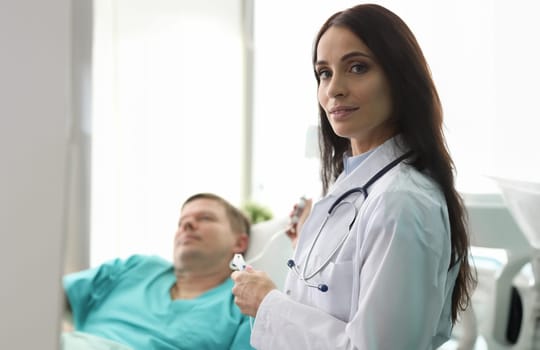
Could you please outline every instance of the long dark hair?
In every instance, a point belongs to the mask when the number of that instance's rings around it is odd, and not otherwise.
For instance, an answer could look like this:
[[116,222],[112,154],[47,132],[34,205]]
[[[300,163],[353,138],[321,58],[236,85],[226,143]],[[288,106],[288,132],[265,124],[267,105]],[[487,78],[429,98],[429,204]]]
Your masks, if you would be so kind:
[[[449,269],[459,263],[459,271],[452,295],[452,323],[456,322],[459,311],[467,307],[476,281],[468,261],[469,249],[469,238],[467,230],[467,218],[462,199],[454,187],[454,163],[448,151],[443,132],[443,116],[441,103],[431,76],[430,70],[420,47],[408,26],[396,15],[382,6],[371,4],[362,4],[335,14],[324,23],[316,37],[313,52],[313,65],[317,60],[317,46],[322,35],[332,26],[344,27],[351,31],[367,45],[381,66],[390,85],[392,100],[392,118],[407,147],[413,151],[416,156],[410,162],[412,166],[433,178],[440,187],[446,199],[451,229],[451,259]],[[343,154],[351,149],[350,141],[335,134],[323,108],[319,105],[320,126],[321,176],[325,195],[329,186],[343,170]],[[321,83],[316,73],[317,84]]]

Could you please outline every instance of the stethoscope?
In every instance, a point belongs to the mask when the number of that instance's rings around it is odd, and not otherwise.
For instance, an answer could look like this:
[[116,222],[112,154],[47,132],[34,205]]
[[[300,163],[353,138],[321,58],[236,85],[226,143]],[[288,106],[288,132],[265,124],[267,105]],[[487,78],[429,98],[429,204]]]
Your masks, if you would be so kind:
[[[315,275],[321,271],[328,265],[335,254],[337,253],[349,236],[352,227],[357,217],[358,210],[354,204],[356,200],[352,202],[343,201],[352,194],[359,193],[366,199],[368,195],[368,188],[390,170],[402,161],[412,155],[413,151],[409,151],[388,164],[374,175],[362,186],[349,189],[337,198],[330,207],[325,218],[322,223],[308,251],[305,261],[303,271],[300,272],[294,260],[290,258],[287,262],[288,266],[306,286],[316,288],[322,292],[327,292],[329,288],[327,284],[323,283],[316,284],[309,282]],[[330,217],[332,216],[336,209],[343,205],[349,205],[353,208],[354,214],[352,219],[348,226],[348,231],[341,239],[326,259],[310,274],[306,274],[307,266],[314,248],[321,235],[322,231]]]

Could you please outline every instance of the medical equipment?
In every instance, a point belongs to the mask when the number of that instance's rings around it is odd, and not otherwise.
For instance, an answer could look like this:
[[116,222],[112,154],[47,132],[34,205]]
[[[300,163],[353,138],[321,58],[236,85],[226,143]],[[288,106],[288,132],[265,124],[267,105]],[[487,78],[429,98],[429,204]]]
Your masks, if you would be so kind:
[[473,347],[464,347],[461,343],[464,337],[474,336],[476,343],[475,349],[501,350],[520,349],[540,349],[538,341],[539,294],[540,272],[536,266],[538,258],[540,243],[540,222],[537,215],[540,209],[540,184],[507,179],[491,177],[501,189],[501,194],[479,194],[463,193],[468,213],[469,230],[471,234],[471,257],[477,272],[478,283],[472,296],[473,309],[465,311],[473,316],[461,320],[455,328],[454,339],[460,340],[460,349],[473,349]]
[[[234,254],[233,258],[230,263],[229,266],[232,270],[243,271],[246,269],[247,265],[244,259],[242,254],[238,253]],[[250,328],[253,329],[253,317],[249,317],[250,324]]]
[[231,261],[229,267],[233,270],[241,271],[245,270],[245,269],[247,265],[242,255],[243,254],[236,253]]
[[295,224],[298,223],[300,216],[302,213],[306,203],[306,199],[303,195],[295,206],[293,214],[291,218],[291,224]]
[[296,229],[296,224],[297,224],[304,209],[306,204],[306,199],[303,195],[297,204],[295,205],[294,210],[290,218],[290,221],[288,227],[285,231],[286,234],[288,232],[295,233]]
[[[499,275],[496,282],[495,297],[495,306],[503,305],[495,308],[494,322],[491,326],[492,332],[487,340],[489,349],[540,349],[540,221],[537,216],[540,211],[540,183],[536,183],[496,177],[492,177],[500,188],[508,208],[532,249],[531,253],[516,260],[514,264],[507,266]],[[511,313],[509,305],[517,305],[518,313]],[[507,325],[513,322],[512,332],[508,332]],[[531,276],[523,279],[523,272],[527,270],[531,271],[525,275]]]
[[[289,267],[306,286],[316,288],[322,292],[328,292],[329,286],[325,283],[313,283],[309,282],[312,278],[326,267],[334,256],[340,249],[350,235],[350,231],[358,215],[358,210],[355,205],[356,199],[351,202],[345,201],[346,198],[356,193],[360,193],[366,199],[368,195],[368,188],[391,169],[404,160],[412,155],[412,151],[409,151],[391,162],[374,175],[362,186],[353,188],[345,192],[336,199],[329,209],[315,237],[308,250],[302,271],[299,270],[299,267],[293,259],[289,259],[287,263]],[[336,209],[343,205],[348,205],[352,207],[354,215],[348,226],[348,231],[344,235],[325,260],[309,274],[307,274],[307,268],[314,248],[318,241],[327,222],[332,216]]]
[[[247,265],[244,259],[242,254],[238,253],[234,254],[233,258],[230,263],[229,266],[232,270],[242,271],[246,269]],[[252,330],[253,327],[253,318],[249,316],[250,322],[250,326]]]

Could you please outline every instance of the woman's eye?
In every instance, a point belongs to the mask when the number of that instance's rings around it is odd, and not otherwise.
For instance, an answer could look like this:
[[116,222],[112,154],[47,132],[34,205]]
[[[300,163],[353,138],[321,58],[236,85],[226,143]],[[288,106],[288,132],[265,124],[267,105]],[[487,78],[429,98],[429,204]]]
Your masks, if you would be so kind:
[[351,66],[351,71],[354,73],[364,73],[368,70],[368,66],[366,64],[360,63],[356,63]]
[[318,71],[318,75],[320,79],[325,79],[330,77],[331,75],[329,70],[325,69],[322,69]]

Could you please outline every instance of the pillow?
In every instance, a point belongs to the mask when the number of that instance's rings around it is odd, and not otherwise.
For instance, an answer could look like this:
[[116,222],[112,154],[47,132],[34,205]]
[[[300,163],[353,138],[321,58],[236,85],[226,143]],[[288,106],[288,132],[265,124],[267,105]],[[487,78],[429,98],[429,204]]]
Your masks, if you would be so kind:
[[286,275],[289,270],[286,262],[292,257],[293,251],[290,239],[286,236],[285,232],[290,220],[288,216],[284,216],[252,225],[249,247],[245,254],[245,261],[256,269],[265,271],[274,282],[279,289],[283,289]]

